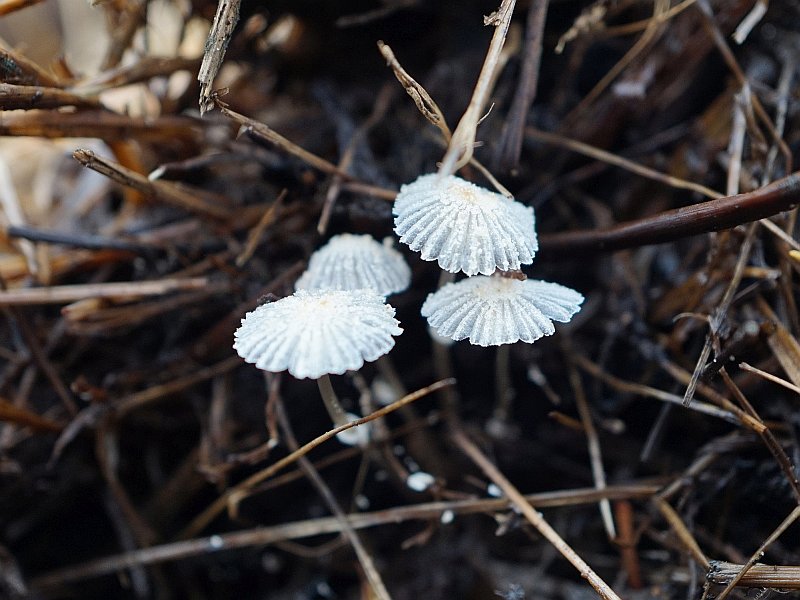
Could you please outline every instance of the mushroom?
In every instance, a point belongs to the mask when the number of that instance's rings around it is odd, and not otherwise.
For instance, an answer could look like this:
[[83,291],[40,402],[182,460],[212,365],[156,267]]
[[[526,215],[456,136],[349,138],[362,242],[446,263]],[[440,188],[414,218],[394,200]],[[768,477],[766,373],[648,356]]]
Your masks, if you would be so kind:
[[349,423],[349,419],[340,405],[333,389],[329,374],[343,374],[349,370],[357,370],[367,361],[373,361],[390,351],[395,342],[393,337],[403,333],[392,309],[375,290],[298,290],[294,295],[260,306],[245,316],[235,334],[234,348],[243,359],[260,369],[273,372],[287,371],[296,378],[316,378],[323,401],[336,427]]
[[373,289],[381,295],[386,296],[403,291],[410,285],[411,271],[401,254],[386,243],[382,244],[369,235],[358,235],[345,233],[333,237],[312,255],[307,269],[294,285],[297,290],[330,289],[336,290]]
[[499,269],[503,271],[519,270],[521,265],[531,263],[538,248],[533,209],[503,195],[481,187],[458,177],[429,174],[421,176],[411,183],[402,186],[393,206],[395,231],[412,250],[420,252],[422,260],[437,261],[442,269],[454,273],[462,271],[467,275],[483,274],[488,275]]
[[568,322],[579,309],[584,299],[582,295],[573,289],[555,283],[533,280],[520,280],[503,277],[476,276],[446,285],[428,296],[422,307],[421,314],[428,319],[428,323],[440,335],[456,340],[468,339],[471,344],[483,346],[494,346],[522,341],[531,343],[542,337],[553,334],[555,330],[553,321]]

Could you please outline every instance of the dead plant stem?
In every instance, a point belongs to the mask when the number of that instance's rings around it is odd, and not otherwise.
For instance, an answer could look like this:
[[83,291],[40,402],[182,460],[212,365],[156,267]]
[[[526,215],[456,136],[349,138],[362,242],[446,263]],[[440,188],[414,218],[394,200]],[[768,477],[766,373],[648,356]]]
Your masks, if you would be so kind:
[[621,600],[618,596],[567,543],[547,522],[539,512],[535,510],[519,491],[461,430],[452,433],[452,438],[457,445],[486,475],[493,483],[499,487],[512,503],[533,526],[571,563],[596,591],[600,597],[606,600]]
[[516,0],[502,0],[501,4],[497,11],[485,19],[485,24],[495,25],[495,30],[491,40],[488,52],[469,103],[465,112],[454,131],[447,150],[443,158],[439,171],[440,175],[450,175],[469,162],[473,154],[474,144],[479,123],[490,92],[490,86],[495,77],[497,67],[513,13]]

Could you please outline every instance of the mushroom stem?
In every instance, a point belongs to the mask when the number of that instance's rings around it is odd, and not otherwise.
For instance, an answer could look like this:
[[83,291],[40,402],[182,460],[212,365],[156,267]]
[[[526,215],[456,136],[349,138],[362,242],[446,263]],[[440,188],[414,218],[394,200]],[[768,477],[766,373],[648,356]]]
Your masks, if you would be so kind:
[[335,427],[338,427],[350,423],[345,412],[341,406],[332,385],[329,375],[325,374],[316,380],[318,385],[319,390],[326,408]]
[[510,351],[511,344],[501,344],[497,349],[495,367],[495,386],[496,404],[494,412],[494,418],[504,423],[509,420],[514,392],[511,382]]

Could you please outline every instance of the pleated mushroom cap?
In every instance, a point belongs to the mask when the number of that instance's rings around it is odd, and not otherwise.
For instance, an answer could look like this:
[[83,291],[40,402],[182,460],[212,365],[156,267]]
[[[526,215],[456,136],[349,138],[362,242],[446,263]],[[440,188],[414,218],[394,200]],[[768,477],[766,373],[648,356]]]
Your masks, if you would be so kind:
[[456,340],[468,339],[471,344],[483,346],[503,345],[520,341],[531,343],[544,336],[553,334],[555,330],[553,321],[568,322],[579,309],[584,297],[576,291],[561,285],[544,281],[530,280],[521,281],[509,278],[477,276],[445,285],[439,290],[429,295],[422,307],[422,315],[428,319],[428,324],[441,335]]
[[327,244],[315,252],[311,257],[308,268],[296,283],[296,289],[314,290],[319,289],[341,290],[372,289],[383,296],[404,291],[410,284],[411,272],[400,252],[377,241],[369,235],[340,234],[331,238]]
[[420,252],[422,260],[437,261],[442,269],[455,273],[461,271],[468,275],[483,274],[488,275],[499,269],[504,271],[520,269],[521,265],[531,263],[538,248],[533,209],[504,196],[452,175],[443,177],[435,173],[419,177],[414,182],[402,186],[393,206],[395,231],[412,250]]
[[366,362],[372,361],[389,352],[395,343],[393,337],[402,333],[393,308],[385,303],[383,297],[372,290],[340,291],[312,291],[300,290],[293,295],[259,307],[245,316],[235,334],[234,348],[244,360],[262,370],[277,372],[286,370],[296,378],[317,378],[326,374],[342,374],[349,370],[357,370]]

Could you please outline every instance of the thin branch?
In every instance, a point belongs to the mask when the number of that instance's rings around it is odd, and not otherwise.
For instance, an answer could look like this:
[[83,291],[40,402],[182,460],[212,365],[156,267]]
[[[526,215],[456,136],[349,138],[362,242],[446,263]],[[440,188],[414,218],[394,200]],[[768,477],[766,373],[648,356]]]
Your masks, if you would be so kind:
[[620,598],[567,543],[547,522],[541,514],[535,510],[519,491],[495,466],[465,434],[460,431],[452,433],[452,438],[458,446],[486,475],[493,483],[499,487],[512,503],[537,530],[544,537],[573,565],[603,599],[612,600],[620,600]]
[[717,596],[718,600],[724,600],[733,590],[745,576],[749,571],[764,554],[767,548],[787,529],[800,518],[800,506],[797,506],[768,537],[741,568],[720,594]]
[[[215,535],[156,546],[122,554],[109,556],[52,571],[32,580],[32,586],[40,589],[52,587],[113,573],[137,565],[148,565],[241,548],[263,546],[284,540],[297,539],[340,532],[340,524],[335,517],[324,517],[266,527],[260,527],[219,535]],[[348,514],[347,519],[355,530],[412,520],[424,520],[439,519],[446,510],[458,515],[496,512],[507,509],[511,506],[508,499],[480,499],[430,502],[390,508],[374,512]],[[526,495],[525,499],[537,508],[572,506],[592,504],[603,498],[614,499],[649,498],[659,490],[659,485],[641,485],[611,486],[602,491],[586,488]]]
[[11,110],[48,109],[72,106],[80,108],[102,109],[102,105],[97,99],[75,94],[58,88],[21,85],[0,82],[0,110]]
[[[137,298],[147,296],[157,296],[177,291],[207,289],[210,283],[206,277],[186,279],[169,279],[142,281],[89,284],[81,284],[6,290],[0,291],[0,305],[63,304],[89,298]],[[228,288],[227,284],[220,290]]]
[[712,199],[721,198],[723,194],[700,184],[678,178],[645,166],[620,156],[582,142],[556,134],[542,131],[528,126],[525,130],[525,136],[538,141],[569,149],[602,162],[617,166],[642,176],[665,184],[671,187],[693,191]]
[[212,88],[213,82],[222,64],[226,50],[239,19],[240,0],[220,0],[206,43],[203,59],[197,78],[201,85],[199,104],[201,116],[206,112],[214,107],[214,102],[212,98]]
[[[569,378],[574,394],[576,404],[587,440],[592,473],[597,489],[604,489],[607,485],[606,476],[602,458],[602,453],[598,433],[593,421],[592,416],[580,376],[575,365],[570,362],[569,369]],[[608,537],[612,540],[618,537],[610,504],[608,500],[602,500],[599,505],[601,515]]]
[[495,155],[495,165],[502,171],[513,169],[518,165],[523,142],[526,119],[531,106],[536,97],[543,41],[545,19],[549,0],[533,0],[528,10],[526,26],[526,36],[524,44],[522,63],[519,76],[520,80],[507,116]]
[[145,176],[119,164],[96,155],[93,151],[86,149],[77,149],[72,156],[83,165],[107,177],[120,184],[138,191],[145,195],[179,207],[191,212],[218,219],[227,220],[231,216],[228,209],[203,199],[199,190],[189,190],[173,182],[156,180],[152,182]]
[[443,175],[450,175],[469,162],[473,154],[475,140],[478,126],[489,95],[491,82],[494,81],[501,53],[508,31],[516,0],[503,0],[497,12],[484,19],[486,25],[495,25],[495,30],[485,60],[469,103],[450,140],[448,148],[443,158],[439,173]]
[[540,236],[540,246],[543,252],[570,256],[638,247],[668,242],[699,234],[731,228],[790,210],[800,203],[800,171],[754,191],[708,201],[664,212],[604,229],[575,231]]
[[445,141],[449,143],[452,135],[441,110],[425,88],[409,75],[399,62],[390,47],[382,41],[377,41],[378,49],[397,79],[414,102],[418,110],[426,119],[440,130]]
[[[303,456],[298,459],[298,464],[320,495],[339,523],[343,533],[353,548],[376,597],[380,600],[391,600],[391,597],[370,555],[364,546],[355,530],[349,522],[347,516],[339,505],[334,495],[315,468],[309,459]],[[288,446],[291,451],[296,451],[299,447],[281,400],[277,406],[277,416],[282,429]]]
[[203,529],[219,514],[227,507],[236,505],[253,487],[271,477],[314,449],[323,443],[333,438],[339,433],[348,429],[384,416],[435,391],[455,384],[455,379],[444,379],[407,395],[388,406],[382,408],[369,415],[333,429],[305,444],[300,448],[266,468],[256,473],[228,490],[201,513],[192,522],[178,537],[183,538],[191,537]]
[[[738,586],[753,588],[771,588],[787,590],[795,590],[800,589],[800,566],[790,566],[755,564],[739,579]],[[741,572],[743,565],[734,564],[721,561],[711,561],[706,580],[712,584],[728,584],[732,578]]]

